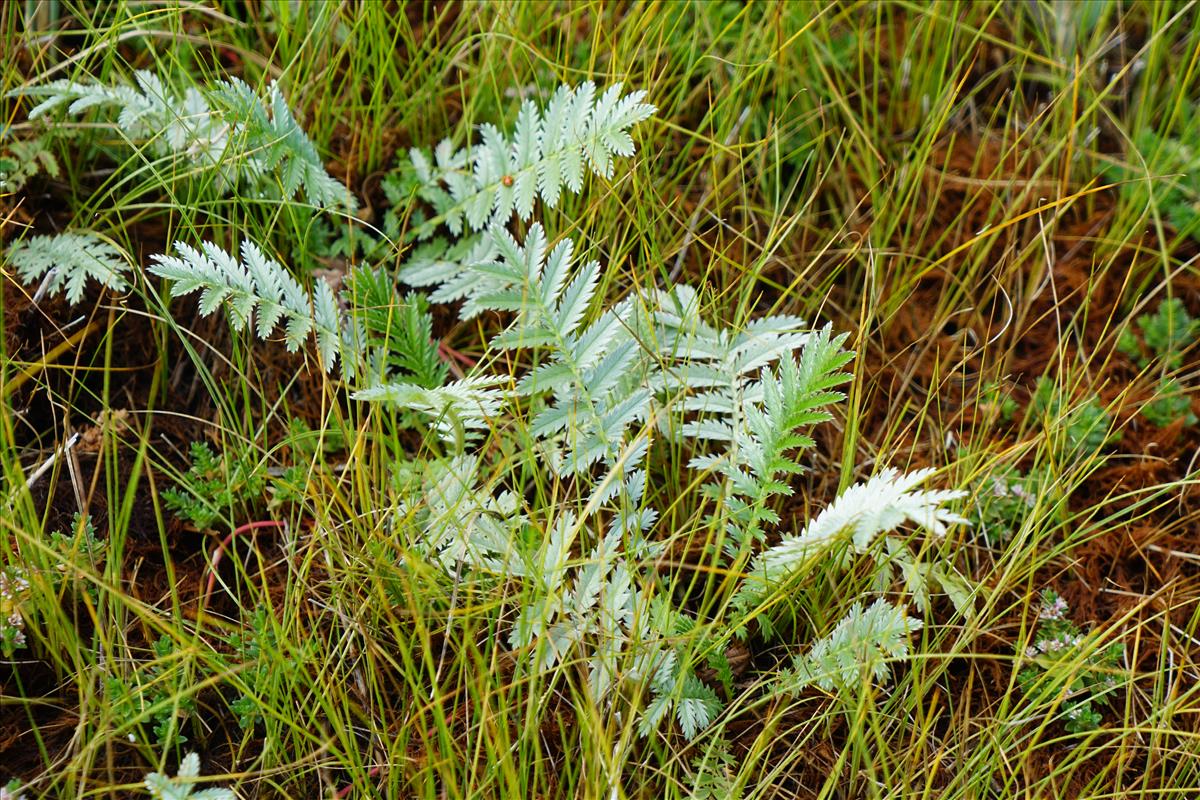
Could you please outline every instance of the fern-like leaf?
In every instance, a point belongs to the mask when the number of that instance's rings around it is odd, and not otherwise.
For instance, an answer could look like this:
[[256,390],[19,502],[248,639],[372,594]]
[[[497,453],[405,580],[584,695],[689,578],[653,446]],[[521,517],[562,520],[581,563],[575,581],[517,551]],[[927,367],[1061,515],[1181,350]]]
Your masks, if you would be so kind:
[[200,774],[200,761],[198,755],[193,752],[187,754],[181,762],[175,778],[155,772],[148,774],[145,779],[145,785],[151,796],[157,800],[236,800],[236,795],[232,790],[216,787],[194,791],[194,785]]
[[[520,244],[503,228],[493,227],[489,232],[490,246],[478,246],[478,252],[492,256],[487,262],[458,265],[465,277],[458,280],[474,311],[515,312],[516,318],[508,329],[492,338],[491,345],[498,349],[539,348],[545,355],[518,384],[519,391],[531,397],[552,397],[551,404],[536,415],[531,429],[538,438],[550,440],[547,458],[563,476],[582,473],[600,460],[615,461],[628,443],[626,433],[634,423],[648,419],[653,393],[643,384],[644,373],[653,366],[630,333],[628,316],[633,306],[623,302],[589,324],[585,322],[598,285],[600,266],[594,261],[575,268],[573,243],[566,239],[551,247],[542,225],[534,223]],[[638,464],[626,460],[626,468],[633,470]]]
[[[695,373],[692,363],[684,362],[671,378],[677,392],[689,388],[680,375],[693,375],[705,396],[697,406],[686,394],[681,404],[685,410],[698,412],[696,417],[680,426],[679,434],[724,445],[724,451],[694,456],[690,463],[693,468],[711,469],[724,480],[704,488],[722,512],[709,518],[713,523],[725,519],[725,552],[734,559],[750,544],[763,540],[765,527],[779,521],[769,504],[771,496],[792,493],[786,478],[803,470],[797,454],[815,443],[805,430],[832,417],[825,407],[843,397],[835,388],[851,378],[841,369],[853,356],[842,348],[846,335],[833,336],[828,327],[804,336],[802,352],[798,361],[789,353],[773,368],[762,367],[758,382],[747,382],[735,367],[723,377],[720,387],[712,390],[722,371]],[[763,349],[775,357],[774,351],[796,344],[795,333],[781,334]],[[753,364],[760,359],[755,350],[743,350],[745,360]]]
[[[673,361],[672,369],[662,372],[660,390],[678,398],[679,410],[697,415],[677,432],[683,437],[731,443],[743,430],[746,422],[741,412],[744,405],[762,403],[762,385],[755,380],[763,368],[790,355],[800,349],[812,336],[803,319],[793,316],[773,316],[753,320],[737,332],[713,327],[703,322],[699,312],[699,298],[691,287],[676,286],[669,292],[658,293],[655,315],[663,355]],[[835,374],[838,367],[833,367],[828,374]]]
[[171,296],[178,297],[202,291],[199,310],[202,315],[211,314],[224,305],[227,309],[231,324],[238,330],[245,329],[254,315],[258,313],[257,336],[264,339],[281,320],[285,326],[285,339],[289,352],[299,349],[310,333],[315,332],[324,371],[332,369],[342,337],[342,321],[332,291],[326,282],[319,280],[313,301],[282,265],[266,256],[249,240],[243,240],[241,261],[213,243],[203,243],[199,251],[182,242],[175,242],[176,256],[157,254],[151,257],[150,274],[172,281]]
[[[57,159],[48,146],[48,136],[44,135],[25,140],[16,140],[5,143],[0,152],[0,193],[18,192],[32,177],[40,172],[44,172],[53,179],[60,175],[60,166]],[[0,141],[3,141],[3,133],[0,133]]]
[[420,539],[413,543],[415,550],[443,568],[447,574],[457,574],[464,565],[477,575],[492,574],[520,579],[529,577],[531,573],[520,549],[517,533],[527,522],[519,512],[516,496],[506,491],[493,497],[488,487],[479,485],[479,460],[471,456],[458,456],[447,460],[420,465],[419,492],[408,492],[397,513],[407,525],[415,524],[420,531]]
[[52,294],[62,291],[71,304],[79,303],[88,280],[93,280],[114,291],[124,291],[129,288],[123,274],[129,270],[129,263],[124,254],[109,242],[90,232],[82,232],[33,237],[12,245],[5,257],[16,268],[22,280],[27,284],[45,277],[45,291]]
[[364,340],[358,351],[369,351],[366,360],[372,364],[370,380],[384,382],[398,378],[410,381],[426,388],[434,388],[445,384],[448,368],[439,355],[437,343],[432,338],[432,320],[425,295],[413,292],[402,297],[398,295],[392,280],[386,272],[362,266],[350,273],[345,299],[349,302],[356,320],[361,323]]
[[504,379],[481,376],[451,382],[443,386],[428,388],[415,383],[399,381],[379,384],[356,392],[351,397],[356,400],[384,403],[400,408],[418,411],[432,418],[436,429],[447,438],[463,441],[475,432],[487,429],[490,421],[496,417],[508,396],[506,392],[497,387]]
[[472,266],[494,262],[500,256],[490,232],[463,237],[452,244],[442,239],[435,239],[416,248],[407,262],[402,266],[399,278],[410,286],[430,289],[428,298],[432,303],[446,304],[463,301],[459,313],[460,319],[469,320],[486,310],[476,299],[489,296],[497,290],[497,282],[474,270]]
[[41,99],[29,112],[30,120],[61,110],[73,117],[93,109],[105,113],[131,142],[145,141],[154,155],[183,159],[212,175],[219,189],[227,192],[240,185],[260,191],[276,190],[284,199],[291,200],[302,188],[309,203],[319,207],[340,207],[353,210],[357,204],[348,189],[327,173],[314,145],[295,119],[278,86],[272,82],[261,95],[239,79],[219,82],[206,89],[172,87],[151,71],[135,71],[132,83],[107,84],[60,80],[11,92],[9,96],[20,95]]
[[691,740],[708,727],[722,708],[722,704],[714,690],[693,675],[689,675],[682,683],[680,690],[680,696],[676,701],[677,720],[686,739]]
[[947,504],[964,496],[965,492],[953,490],[920,491],[914,488],[934,474],[932,469],[922,469],[903,475],[889,467],[865,482],[850,487],[808,524],[799,535],[785,536],[780,543],[764,551],[756,557],[734,601],[740,609],[748,610],[766,594],[770,587],[783,584],[810,562],[811,557],[843,539],[856,551],[864,551],[878,534],[891,530],[905,523],[913,523],[937,535],[943,535],[950,524],[968,524],[967,520],[946,508]]
[[481,141],[469,149],[456,149],[446,140],[432,153],[413,148],[408,157],[421,184],[420,195],[437,213],[420,231],[429,236],[441,221],[456,235],[462,233],[464,222],[471,231],[506,223],[515,211],[520,220],[529,220],[537,196],[550,207],[556,207],[564,186],[574,193],[581,190],[585,166],[604,179],[612,176],[614,157],[632,155],[635,149],[629,130],[655,113],[655,107],[644,102],[643,90],[623,96],[621,84],[613,84],[596,100],[594,83],[588,82],[576,88],[559,87],[542,112],[528,100],[520,110],[512,136],[507,136],[491,125],[481,126]]
[[784,691],[795,692],[809,685],[815,685],[826,690],[850,690],[861,685],[864,678],[868,676],[877,683],[887,679],[889,661],[904,659],[908,653],[908,637],[923,626],[921,620],[908,616],[903,609],[879,599],[866,608],[860,603],[855,603],[830,634],[813,645],[803,657],[795,657],[793,671],[782,676],[778,685]]

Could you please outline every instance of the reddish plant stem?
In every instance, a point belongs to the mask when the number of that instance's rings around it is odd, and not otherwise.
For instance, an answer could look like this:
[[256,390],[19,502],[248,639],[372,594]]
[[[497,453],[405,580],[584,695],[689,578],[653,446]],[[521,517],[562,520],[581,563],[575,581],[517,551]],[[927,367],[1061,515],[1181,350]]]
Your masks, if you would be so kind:
[[265,528],[287,528],[287,522],[272,520],[263,520],[244,524],[236,528],[225,537],[213,551],[204,596],[204,605],[207,606],[217,575],[217,567],[226,549],[235,537],[241,534]]
[[440,341],[438,346],[439,352],[444,360],[453,360],[459,362],[468,367],[472,367],[477,364],[477,360],[449,346],[444,341]]
[[[337,791],[335,797],[339,799],[349,796],[354,787],[352,783]],[[383,765],[378,765],[368,770],[368,778],[377,778],[383,772]]]

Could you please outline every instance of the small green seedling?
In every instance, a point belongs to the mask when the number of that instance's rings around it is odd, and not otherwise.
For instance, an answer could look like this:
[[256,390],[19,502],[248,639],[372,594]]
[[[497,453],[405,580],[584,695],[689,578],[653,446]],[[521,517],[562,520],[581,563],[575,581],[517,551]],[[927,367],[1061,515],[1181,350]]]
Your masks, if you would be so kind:
[[1185,427],[1195,425],[1199,420],[1193,412],[1190,399],[1177,379],[1171,378],[1163,378],[1158,385],[1155,398],[1142,408],[1142,413],[1151,423],[1160,428],[1164,428],[1183,418]]
[[10,659],[16,650],[26,647],[25,622],[24,613],[29,594],[29,583],[26,570],[20,567],[12,566],[0,570],[0,654]]
[[254,695],[264,694],[263,689],[272,676],[268,662],[262,659],[264,652],[278,650],[278,641],[267,610],[261,606],[253,613],[249,631],[232,633],[228,640],[238,662],[248,667],[239,674],[249,685],[251,693],[243,694],[230,702],[230,708],[238,717],[239,726],[245,730],[252,729],[262,718],[260,703],[256,701]]
[[1117,441],[1122,434],[1111,430],[1112,419],[1096,396],[1089,397],[1082,403],[1070,408],[1068,399],[1058,389],[1052,380],[1043,376],[1037,383],[1028,413],[1035,418],[1044,417],[1048,423],[1048,428],[1061,427],[1064,433],[1065,445],[1062,455],[1080,455],[1094,453],[1106,445]]
[[1141,343],[1129,328],[1123,332],[1118,342],[1118,349],[1144,368],[1156,360],[1170,371],[1182,367],[1182,353],[1194,343],[1200,333],[1200,320],[1191,316],[1180,298],[1170,298],[1162,302],[1155,313],[1141,315],[1136,322],[1142,333]]
[[1165,221],[1181,235],[1194,237],[1200,229],[1200,150],[1195,147],[1196,135],[1200,130],[1200,117],[1194,104],[1186,103],[1181,106],[1173,131],[1158,132],[1148,127],[1135,133],[1127,159],[1128,165],[1115,165],[1109,169],[1111,176],[1121,183],[1121,195],[1133,207],[1144,208],[1153,203]]
[[998,382],[990,382],[983,387],[979,397],[979,406],[994,412],[1001,421],[1007,423],[1012,421],[1019,407],[1018,403],[1012,396],[1011,392]]
[[162,496],[168,508],[181,518],[202,530],[209,528],[224,514],[236,506],[251,502],[262,496],[265,483],[263,473],[256,464],[245,458],[217,456],[205,442],[194,442],[190,449],[192,464],[177,486],[163,492]]
[[995,546],[1010,540],[1039,505],[1039,501],[1046,497],[1053,483],[1046,468],[1034,468],[1027,475],[1012,466],[1000,466],[982,479],[974,493],[972,520],[990,545]]
[[1124,652],[1124,645],[1118,642],[1102,647],[1089,647],[1088,636],[1066,617],[1069,607],[1065,600],[1051,590],[1043,590],[1035,641],[1023,651],[1020,661],[1025,664],[1018,673],[1018,682],[1026,696],[1041,701],[1051,701],[1062,706],[1060,717],[1067,731],[1078,733],[1096,729],[1102,720],[1099,708],[1109,706]]
[[733,796],[735,791],[735,777],[738,772],[738,761],[730,751],[729,743],[723,739],[717,739],[714,744],[694,757],[691,763],[694,785],[690,796],[695,800],[720,800]]
[[109,674],[105,679],[105,690],[108,702],[118,719],[138,719],[149,709],[157,709],[149,715],[155,740],[160,747],[169,747],[185,743],[189,740],[182,732],[183,726],[195,710],[194,698],[182,695],[185,677],[173,666],[163,666],[164,662],[173,657],[176,643],[164,635],[152,644],[154,660],[136,671],[127,679]]

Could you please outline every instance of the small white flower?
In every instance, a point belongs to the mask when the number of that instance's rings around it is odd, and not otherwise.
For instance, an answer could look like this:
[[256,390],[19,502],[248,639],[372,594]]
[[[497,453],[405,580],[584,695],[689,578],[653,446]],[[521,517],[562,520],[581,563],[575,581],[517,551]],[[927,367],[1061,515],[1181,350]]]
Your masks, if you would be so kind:
[[1044,620],[1057,620],[1063,618],[1068,609],[1068,605],[1062,597],[1056,596],[1053,602],[1049,605],[1043,604],[1039,612],[1039,619]]

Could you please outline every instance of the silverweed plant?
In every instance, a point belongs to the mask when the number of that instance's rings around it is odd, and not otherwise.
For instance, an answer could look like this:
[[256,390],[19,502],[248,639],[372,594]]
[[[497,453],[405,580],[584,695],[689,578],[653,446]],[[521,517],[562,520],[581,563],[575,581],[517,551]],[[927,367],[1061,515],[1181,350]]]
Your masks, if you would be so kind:
[[61,112],[72,118],[93,112],[134,146],[147,149],[149,158],[176,160],[195,173],[184,173],[212,183],[221,193],[239,189],[289,201],[300,192],[312,206],[356,208],[356,201],[343,184],[328,175],[315,147],[295,119],[278,86],[272,83],[261,93],[235,77],[201,89],[194,87],[176,88],[151,71],[138,70],[130,82],[105,83],[60,80],[11,92],[9,97],[26,96],[40,100],[28,113],[30,121]]
[[[324,282],[309,296],[281,265],[244,240],[240,259],[211,243],[175,245],[176,256],[156,256],[150,272],[171,282],[172,296],[201,291],[200,314],[224,310],[236,330],[252,327],[261,339],[283,323],[287,348],[295,350],[314,332],[324,370],[339,364],[353,399],[420,415],[442,444],[444,455],[421,462],[422,481],[407,486],[381,524],[406,533],[413,551],[459,581],[507,588],[516,606],[507,639],[533,674],[578,662],[592,703],[639,717],[639,732],[647,737],[671,714],[687,739],[711,725],[724,704],[678,643],[700,635],[718,655],[752,623],[771,631],[768,597],[796,581],[834,549],[871,553],[876,537],[910,522],[938,535],[964,519],[944,508],[959,492],[917,490],[932,473],[884,470],[865,484],[853,486],[799,534],[763,550],[779,519],[772,499],[792,493],[787,478],[804,470],[797,454],[815,446],[808,429],[833,417],[827,408],[844,397],[836,388],[850,380],[845,338],[794,317],[763,317],[733,331],[703,320],[697,291],[686,284],[636,291],[608,305],[597,293],[602,265],[576,257],[582,248],[569,237],[554,238],[535,220],[519,241],[507,228],[509,217],[530,220],[537,200],[553,208],[564,189],[579,192],[585,167],[600,177],[612,177],[616,158],[634,153],[629,129],[654,113],[640,92],[623,96],[618,85],[600,93],[588,84],[557,89],[544,110],[523,103],[512,136],[485,124],[480,144],[467,151],[443,142],[431,158],[417,148],[409,153],[429,215],[416,231],[421,238],[441,226],[458,239],[418,247],[399,273],[408,284],[429,289],[431,303],[458,302],[463,320],[490,313],[508,321],[488,342],[491,363],[521,363],[520,371],[476,369],[453,382],[435,367],[424,301],[404,301],[407,336],[374,338],[382,358],[369,356],[370,331],[386,327],[355,303],[357,286],[388,299],[371,272],[359,269],[341,305]],[[745,579],[728,587],[724,610],[702,618],[675,603],[670,583],[653,564],[664,554],[648,471],[657,440],[685,448],[710,500],[719,561],[745,571]],[[867,610],[855,609],[811,657],[818,664],[839,664],[837,683],[846,683],[856,654],[871,651],[898,658],[917,623],[880,600]],[[554,506],[528,509],[511,487],[531,468],[560,487]],[[480,442],[513,436],[530,458],[506,469],[490,463]],[[406,353],[389,350],[403,342],[428,356],[390,368]],[[887,672],[874,660],[860,666],[876,681]]]
[[[200,292],[199,314],[224,313],[235,331],[250,329],[263,340],[282,327],[286,349],[296,352],[314,336],[322,370],[339,369],[355,400],[416,415],[442,443],[440,457],[416,458],[424,478],[401,493],[380,524],[404,533],[413,552],[457,580],[504,588],[514,604],[507,640],[531,674],[576,662],[591,703],[637,717],[640,734],[647,737],[672,715],[686,738],[692,739],[716,720],[724,704],[691,660],[697,636],[718,664],[733,638],[773,630],[770,597],[792,585],[834,551],[878,555],[875,539],[909,523],[939,535],[965,520],[944,507],[961,493],[918,489],[933,473],[886,470],[850,488],[800,532],[764,549],[780,520],[775,501],[792,493],[788,478],[806,470],[798,455],[816,445],[809,429],[831,419],[852,354],[843,347],[846,338],[792,316],[767,316],[730,330],[702,319],[699,292],[686,284],[646,288],[608,304],[598,293],[602,265],[577,256],[585,248],[533,221],[519,240],[508,229],[509,218],[530,221],[538,200],[552,209],[565,191],[581,192],[585,172],[611,179],[619,157],[634,155],[632,129],[655,113],[641,92],[560,86],[542,110],[525,101],[511,136],[484,124],[479,144],[456,149],[446,140],[431,155],[415,147],[409,154],[419,197],[429,211],[415,230],[418,239],[444,229],[451,237],[417,247],[399,273],[404,282],[429,290],[428,299],[401,298],[369,267],[358,267],[340,300],[323,279],[310,294],[284,266],[246,238],[235,255],[212,242],[175,243],[173,255],[155,255],[148,272],[167,281],[173,298]],[[129,128],[167,125],[158,150],[216,164],[216,152],[268,136],[290,143],[290,159],[248,146],[239,173],[218,172],[229,187],[278,171],[285,201],[303,184],[316,205],[330,205],[329,184],[314,170],[295,172],[293,164],[312,164],[303,137],[272,86],[269,117],[245,83],[225,83],[210,97],[189,91],[177,101],[195,106],[195,116],[178,117],[162,82],[139,73],[136,90],[61,82],[27,92],[44,98],[37,115],[66,104],[69,114],[113,104]],[[677,603],[671,579],[654,566],[665,553],[651,476],[656,441],[691,455],[686,464],[705,488],[717,562],[744,573],[717,608],[701,616]],[[880,599],[866,609],[856,607],[800,665],[822,687],[847,686],[856,670],[878,682],[888,674],[878,656],[900,659],[918,622]],[[427,303],[458,303],[462,320],[489,313],[507,321],[488,341],[489,363],[522,365],[476,370],[449,382],[432,343]],[[253,476],[227,472],[218,456],[200,444],[184,486],[165,496],[169,507],[205,528]],[[893,544],[891,553],[923,607],[929,584],[955,585],[949,573],[917,563]],[[531,468],[561,488],[552,506],[528,509],[513,489]],[[489,462],[497,438],[512,437],[528,458],[506,467]],[[76,260],[56,266],[75,295],[90,271]],[[174,712],[155,726],[160,739],[173,735]],[[402,309],[393,319],[380,319],[384,305]]]

